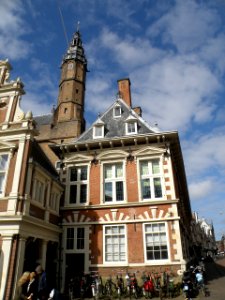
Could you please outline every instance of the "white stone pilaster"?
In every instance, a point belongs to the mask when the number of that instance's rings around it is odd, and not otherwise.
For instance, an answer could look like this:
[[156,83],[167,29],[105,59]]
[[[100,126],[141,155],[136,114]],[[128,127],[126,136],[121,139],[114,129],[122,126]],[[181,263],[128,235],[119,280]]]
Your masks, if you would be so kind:
[[[15,270],[15,275],[14,288],[17,286],[16,285],[16,284],[21,276],[23,271],[24,259],[25,255],[26,239],[27,238],[21,237],[19,239],[18,251],[17,252],[17,260]],[[13,294],[13,298],[14,297],[15,289],[14,289]]]
[[2,239],[2,249],[0,259],[0,299],[4,299],[4,295],[6,287],[8,271],[9,269],[10,258],[11,250],[12,245],[13,237],[12,235],[8,236],[3,236]]
[[19,184],[21,171],[23,161],[23,157],[25,146],[25,138],[21,140],[20,139],[19,144],[18,151],[15,169],[13,180],[12,189],[10,195],[10,197],[8,203],[8,209],[7,209],[9,214],[15,214],[16,208],[16,204],[18,193]]

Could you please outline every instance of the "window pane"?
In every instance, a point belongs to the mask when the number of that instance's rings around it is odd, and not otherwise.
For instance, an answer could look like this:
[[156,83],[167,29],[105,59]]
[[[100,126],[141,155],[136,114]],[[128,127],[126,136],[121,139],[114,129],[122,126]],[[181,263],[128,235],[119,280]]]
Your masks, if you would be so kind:
[[77,228],[77,249],[84,249],[84,228]]
[[148,163],[146,162],[141,162],[141,175],[148,175],[149,173],[148,167]]
[[114,110],[114,115],[116,116],[120,116],[120,114],[121,108],[119,107],[115,107]]
[[160,178],[155,178],[153,179],[154,183],[154,187],[155,197],[157,198],[162,197],[162,193],[161,180]]
[[103,126],[96,126],[95,129],[95,136],[97,136],[102,137],[103,133]]
[[124,199],[123,190],[123,182],[116,182],[116,200],[119,201],[123,200]]
[[75,168],[71,168],[70,171],[70,181],[77,181],[77,168],[73,167]]
[[74,228],[67,228],[67,235],[66,248],[69,249],[73,249],[74,247]]
[[112,166],[110,165],[105,165],[104,168],[105,172],[104,173],[105,178],[112,178]]
[[110,201],[112,201],[112,184],[111,182],[109,183],[105,183],[105,202]]
[[127,129],[128,127],[128,133],[135,133],[136,132],[135,127],[135,123],[128,123],[127,126],[128,124]]
[[81,167],[80,170],[81,170],[80,173],[80,180],[87,180],[87,167],[85,166],[86,167]]
[[141,182],[142,193],[142,197],[143,199],[147,199],[151,198],[150,182],[150,180],[148,179],[143,179]]
[[0,155],[0,171],[2,171],[6,170],[6,167],[8,159],[8,155],[6,154],[2,154],[4,155]]
[[106,227],[105,230],[106,235],[107,234],[111,234],[112,232],[112,228],[110,227]]
[[0,193],[3,193],[3,188],[5,175],[0,174]]
[[152,174],[159,174],[160,173],[159,160],[152,160]]
[[124,176],[123,175],[123,168],[122,164],[117,164],[115,165],[116,171],[116,177],[115,175],[116,178]]
[[80,203],[86,203],[87,195],[87,186],[86,184],[82,184],[80,187]]
[[71,185],[70,188],[70,199],[69,197],[70,201],[68,202],[72,203],[76,203],[77,201],[76,202],[77,194],[77,186],[75,185]]

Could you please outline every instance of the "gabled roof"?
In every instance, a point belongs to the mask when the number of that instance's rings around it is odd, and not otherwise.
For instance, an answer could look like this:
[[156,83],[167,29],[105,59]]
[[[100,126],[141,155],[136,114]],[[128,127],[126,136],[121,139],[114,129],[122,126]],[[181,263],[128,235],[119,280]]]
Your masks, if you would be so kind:
[[[154,127],[149,126],[147,122],[141,117],[120,98],[119,98],[100,116],[99,116],[97,120],[79,137],[74,141],[77,142],[88,141],[93,140],[93,128],[98,124],[104,124],[105,133],[103,138],[110,138],[121,137],[126,136],[126,128],[125,123],[130,120],[134,120],[137,121],[138,129],[138,134],[142,134],[155,133],[160,132]],[[114,108],[120,106],[121,108],[121,117],[115,117],[114,112]]]

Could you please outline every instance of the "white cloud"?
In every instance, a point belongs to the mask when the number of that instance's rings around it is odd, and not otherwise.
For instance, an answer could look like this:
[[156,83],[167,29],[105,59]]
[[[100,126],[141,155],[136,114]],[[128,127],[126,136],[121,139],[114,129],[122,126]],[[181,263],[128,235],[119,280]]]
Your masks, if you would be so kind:
[[167,44],[172,44],[181,52],[189,52],[197,49],[203,46],[210,37],[215,34],[219,26],[221,25],[216,11],[210,8],[202,2],[201,4],[196,1],[190,0],[183,1],[181,0],[177,0],[175,6],[172,7],[167,14],[165,14],[152,25],[151,26],[148,31],[150,35],[154,37],[161,36],[163,42]]
[[8,0],[2,0],[0,14],[0,56],[11,59],[17,59],[24,58],[32,50],[31,45],[22,37],[29,32],[29,27],[24,20],[24,13],[23,6],[21,0],[14,0],[16,1]]
[[[220,85],[215,75],[207,67],[196,60],[191,56],[174,56],[170,55],[162,60],[131,73],[131,78],[135,85],[135,97],[141,105],[146,116],[148,122],[157,121],[160,127],[165,130],[172,130],[176,129],[183,130],[188,130],[188,126],[193,119],[198,122],[204,122],[210,119],[215,108],[215,98],[211,96],[218,91]],[[205,110],[201,110],[203,106]]]
[[201,199],[204,197],[207,198],[209,194],[213,192],[213,191],[216,187],[216,179],[214,178],[207,178],[201,181],[193,182],[189,184],[189,189],[190,197],[192,200]]
[[30,67],[36,75],[35,77],[30,75],[26,75],[24,79],[25,87],[26,94],[23,96],[21,104],[22,108],[26,111],[31,109],[34,115],[47,114],[51,112],[52,107],[57,104],[58,88],[58,80],[56,75],[53,71],[52,73],[49,64],[44,63],[38,59],[34,58],[30,60]]
[[191,177],[198,173],[199,177],[206,173],[218,175],[225,174],[224,168],[225,166],[225,134],[224,128],[219,129],[215,130],[208,134],[193,138],[184,144],[184,148],[185,162],[187,174]]
[[108,49],[114,55],[113,59],[115,59],[122,69],[126,69],[127,72],[135,67],[141,67],[147,63],[157,60],[166,53],[161,49],[155,49],[148,40],[149,39],[139,38],[140,37],[134,38],[129,36],[123,37],[118,36],[117,34],[111,31],[107,28],[103,28],[100,39],[101,46]]

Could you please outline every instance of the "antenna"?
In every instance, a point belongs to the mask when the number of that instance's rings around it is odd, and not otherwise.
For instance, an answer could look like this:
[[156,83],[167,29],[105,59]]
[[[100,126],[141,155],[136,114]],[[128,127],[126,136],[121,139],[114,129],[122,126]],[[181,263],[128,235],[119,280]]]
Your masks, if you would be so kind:
[[59,1],[58,2],[58,7],[61,20],[64,33],[67,45],[68,47],[69,45],[68,36],[67,35],[64,21],[62,13],[60,8]]
[[77,31],[79,31],[80,27],[80,21],[78,21],[77,24]]

